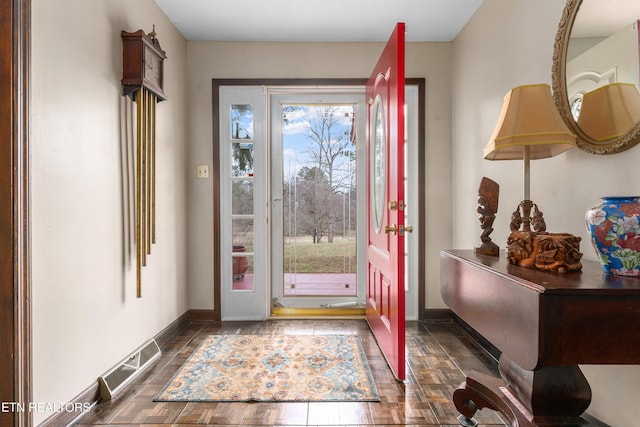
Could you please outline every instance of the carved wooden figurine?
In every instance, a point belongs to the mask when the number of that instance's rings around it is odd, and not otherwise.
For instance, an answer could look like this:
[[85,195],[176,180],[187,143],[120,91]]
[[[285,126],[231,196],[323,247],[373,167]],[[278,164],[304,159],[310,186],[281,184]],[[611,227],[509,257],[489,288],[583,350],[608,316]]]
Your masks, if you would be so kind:
[[483,177],[478,192],[478,202],[477,211],[479,214],[479,220],[481,225],[482,233],[480,237],[482,243],[475,247],[475,253],[479,254],[495,256],[499,256],[499,247],[491,241],[490,234],[494,231],[492,227],[498,207],[499,185],[489,178]]
[[579,249],[580,237],[565,233],[556,233],[517,231],[512,231],[508,238],[506,252],[509,263],[529,268],[535,268],[563,273],[582,269],[581,259],[582,255]]
[[[530,200],[523,200],[518,206],[518,208],[512,213],[510,225],[511,231],[518,231],[522,226],[522,231],[529,232],[529,231],[542,232],[546,231],[546,224],[543,217],[543,213],[539,210],[537,205]],[[533,215],[531,212],[533,208]]]

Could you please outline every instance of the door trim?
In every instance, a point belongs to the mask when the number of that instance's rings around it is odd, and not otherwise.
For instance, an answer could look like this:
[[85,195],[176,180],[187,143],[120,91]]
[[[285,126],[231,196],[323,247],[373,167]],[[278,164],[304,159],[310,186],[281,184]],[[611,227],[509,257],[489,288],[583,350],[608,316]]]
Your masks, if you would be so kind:
[[[220,189],[218,184],[220,180],[220,158],[219,154],[220,140],[219,130],[220,124],[220,108],[219,103],[221,86],[345,86],[366,86],[368,78],[322,78],[318,79],[302,78],[286,79],[268,78],[266,79],[212,79],[212,122],[213,126],[212,151],[212,181],[217,184],[213,186],[213,251],[214,305],[213,310],[214,320],[221,321],[221,293],[222,273],[220,252],[221,248],[220,238],[221,224]],[[425,151],[425,102],[425,78],[405,78],[405,84],[418,86],[418,153],[419,159],[424,159]],[[418,243],[418,259],[424,259],[426,246],[425,219],[426,208],[425,203],[425,181],[426,173],[423,166],[418,171],[418,228],[421,232]],[[418,312],[420,320],[424,320],[426,291],[425,286],[426,273],[424,267],[425,263],[421,263],[422,267],[418,269]]]
[[[0,9],[0,21],[3,25],[0,29],[0,75],[10,77],[0,81],[0,135],[0,183],[2,188],[0,203],[0,222],[3,226],[3,232],[0,238],[0,249],[3,254],[0,281],[0,321],[3,326],[0,330],[0,371],[5,373],[0,386],[0,402],[30,402],[32,393],[31,336],[32,324],[31,309],[29,239],[30,234],[28,161],[29,157],[29,80],[31,27],[31,0],[3,0]],[[27,411],[0,413],[0,425],[26,426],[31,424],[31,414]]]

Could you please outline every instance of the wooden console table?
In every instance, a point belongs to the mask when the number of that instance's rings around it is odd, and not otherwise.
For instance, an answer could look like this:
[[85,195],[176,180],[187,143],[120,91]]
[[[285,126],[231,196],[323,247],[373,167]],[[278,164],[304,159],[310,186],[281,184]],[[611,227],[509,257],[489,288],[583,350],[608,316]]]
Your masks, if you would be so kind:
[[604,275],[599,263],[585,260],[582,270],[563,274],[525,268],[509,264],[503,254],[498,257],[476,255],[473,250],[452,250],[441,252],[441,293],[446,304],[461,318],[502,352],[499,362],[500,378],[472,372],[454,394],[453,399],[458,411],[469,420],[477,410],[487,407],[501,412],[515,426],[606,425],[583,414],[591,402],[591,388],[577,364],[640,364],[640,278]]

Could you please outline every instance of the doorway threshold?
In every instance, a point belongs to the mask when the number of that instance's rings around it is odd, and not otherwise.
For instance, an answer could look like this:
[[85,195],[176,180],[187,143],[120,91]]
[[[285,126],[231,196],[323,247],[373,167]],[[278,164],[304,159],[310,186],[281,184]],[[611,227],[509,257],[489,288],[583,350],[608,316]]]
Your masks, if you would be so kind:
[[298,308],[274,307],[271,311],[271,318],[293,318],[297,319],[314,318],[339,318],[360,319],[365,317],[365,307],[331,308],[327,307],[313,308]]

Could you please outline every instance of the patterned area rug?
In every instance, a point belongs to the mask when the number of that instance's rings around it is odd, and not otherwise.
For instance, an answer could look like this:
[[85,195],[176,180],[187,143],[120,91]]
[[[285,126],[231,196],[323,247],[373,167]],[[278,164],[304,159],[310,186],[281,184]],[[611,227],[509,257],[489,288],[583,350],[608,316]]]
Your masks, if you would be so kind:
[[307,336],[233,335],[215,336],[208,336],[156,397],[153,401],[380,401],[379,395],[359,337],[351,335]]

